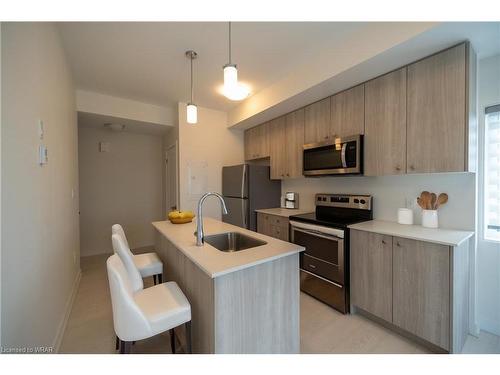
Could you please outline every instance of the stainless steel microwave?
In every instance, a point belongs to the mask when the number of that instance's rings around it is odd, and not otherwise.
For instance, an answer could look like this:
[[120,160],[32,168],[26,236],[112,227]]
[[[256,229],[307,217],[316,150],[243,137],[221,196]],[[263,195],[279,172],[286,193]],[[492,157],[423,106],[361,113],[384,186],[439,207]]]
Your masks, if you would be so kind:
[[303,145],[303,176],[309,176],[334,175],[341,174],[363,174],[363,135],[355,135],[336,139],[332,141],[327,141],[316,143]]

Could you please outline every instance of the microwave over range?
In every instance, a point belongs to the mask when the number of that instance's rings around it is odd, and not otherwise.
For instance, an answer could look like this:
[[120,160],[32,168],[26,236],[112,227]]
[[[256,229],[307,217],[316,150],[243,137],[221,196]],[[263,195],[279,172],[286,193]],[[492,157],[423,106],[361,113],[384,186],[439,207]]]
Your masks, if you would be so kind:
[[335,138],[335,140],[303,145],[303,175],[307,177],[312,176],[347,174],[363,174],[363,135],[357,135],[339,138]]

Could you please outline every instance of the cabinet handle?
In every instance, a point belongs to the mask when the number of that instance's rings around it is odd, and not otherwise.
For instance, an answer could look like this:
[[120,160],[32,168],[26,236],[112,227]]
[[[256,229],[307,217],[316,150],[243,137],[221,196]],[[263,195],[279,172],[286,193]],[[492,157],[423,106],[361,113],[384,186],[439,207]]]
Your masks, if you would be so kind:
[[324,139],[328,139],[329,137],[330,136],[325,136]]
[[386,242],[385,240],[384,240],[382,240],[382,244],[384,244],[385,246]]
[[416,168],[412,165],[410,165],[410,169],[413,170]]
[[400,171],[402,169],[398,166],[396,166],[395,169],[396,171]]
[[315,265],[309,264],[309,267],[314,269],[317,267]]
[[286,176],[289,177],[289,173],[287,173]]
[[396,242],[396,246],[398,247],[402,247],[401,246],[399,242]]

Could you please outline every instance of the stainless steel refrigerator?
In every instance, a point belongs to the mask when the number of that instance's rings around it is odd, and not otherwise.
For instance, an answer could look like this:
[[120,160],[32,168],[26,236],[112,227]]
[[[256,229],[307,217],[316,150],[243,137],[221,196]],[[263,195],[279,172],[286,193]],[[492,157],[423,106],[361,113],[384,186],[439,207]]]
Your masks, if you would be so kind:
[[226,202],[228,214],[222,216],[223,221],[235,225],[252,230],[256,231],[256,209],[280,207],[281,185],[281,180],[270,180],[270,167],[257,165],[243,164],[239,165],[223,167],[222,172],[222,194]]

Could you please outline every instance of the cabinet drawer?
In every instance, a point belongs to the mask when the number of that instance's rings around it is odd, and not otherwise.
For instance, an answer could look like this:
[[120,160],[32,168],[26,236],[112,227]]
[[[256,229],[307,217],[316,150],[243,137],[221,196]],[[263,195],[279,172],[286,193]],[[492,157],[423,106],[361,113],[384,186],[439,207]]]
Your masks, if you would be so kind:
[[271,228],[270,235],[275,238],[285,241],[288,241],[288,227],[285,228],[285,227],[273,225],[271,223],[270,228]]
[[283,227],[283,228],[288,226],[288,220],[287,218],[275,215],[268,215],[269,217],[270,224],[273,225]]
[[338,266],[329,263],[302,253],[300,257],[300,267],[305,270],[318,275],[327,279],[333,281],[343,284],[342,276]]

